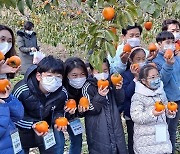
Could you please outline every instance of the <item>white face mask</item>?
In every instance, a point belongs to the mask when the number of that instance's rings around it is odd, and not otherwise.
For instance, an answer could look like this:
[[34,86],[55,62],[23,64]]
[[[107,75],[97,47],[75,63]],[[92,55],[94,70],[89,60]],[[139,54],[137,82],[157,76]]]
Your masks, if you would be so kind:
[[12,43],[5,42],[1,42],[0,45],[0,51],[5,55],[12,47]]
[[86,81],[86,77],[84,77],[80,78],[70,79],[68,77],[69,81],[69,84],[73,87],[77,89],[78,89],[82,88],[84,84]]
[[140,39],[138,38],[129,38],[131,39],[127,39],[127,43],[130,44],[131,48],[132,47],[140,46]]
[[144,62],[138,63],[140,68],[141,68],[147,64],[145,60]]
[[98,74],[94,74],[94,77],[98,80],[106,80],[108,78],[109,74],[107,73],[96,73]]
[[55,92],[58,88],[62,86],[62,79],[59,77],[51,76],[53,77],[42,77],[42,83],[41,81],[42,86],[46,91],[51,92]]
[[175,42],[179,40],[180,40],[180,32],[175,32],[177,33],[173,33],[173,34],[175,38]]
[[165,44],[163,48],[164,54],[166,50],[171,49],[173,51],[176,49],[175,44]]
[[32,35],[33,31],[25,30],[26,33],[30,35]]

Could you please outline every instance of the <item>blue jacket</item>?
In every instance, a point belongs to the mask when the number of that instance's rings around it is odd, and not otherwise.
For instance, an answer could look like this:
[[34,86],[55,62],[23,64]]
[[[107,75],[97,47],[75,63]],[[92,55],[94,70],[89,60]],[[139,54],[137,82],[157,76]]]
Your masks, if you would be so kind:
[[[125,99],[123,105],[124,103],[123,109],[125,117],[126,116],[130,118],[131,118],[130,115],[130,109],[131,103],[131,99],[135,92],[135,82],[133,81],[134,77],[134,76],[131,72],[129,68],[128,70],[124,72],[121,74],[123,78],[123,88],[125,92]],[[122,112],[121,110],[120,112]]]
[[13,149],[12,144],[10,133],[14,130],[16,129],[16,127],[14,123],[15,122],[23,118],[24,113],[24,109],[21,103],[16,98],[11,95],[6,99],[4,101],[7,103],[0,103],[0,154],[12,154],[14,153]]
[[161,76],[161,80],[162,80],[164,85],[164,89],[166,93],[169,102],[170,101],[179,101],[180,99],[180,58],[179,56],[175,56],[175,63],[172,65],[170,65],[166,63],[162,53],[160,51],[157,56],[153,61],[157,66]]

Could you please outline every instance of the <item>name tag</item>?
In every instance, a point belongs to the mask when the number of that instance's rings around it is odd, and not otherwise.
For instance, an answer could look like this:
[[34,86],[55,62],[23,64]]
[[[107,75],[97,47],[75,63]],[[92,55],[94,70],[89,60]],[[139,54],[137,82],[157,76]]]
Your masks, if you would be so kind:
[[83,133],[84,132],[84,128],[80,120],[81,119],[77,119],[75,120],[71,122],[70,121],[70,126],[73,132],[73,133],[75,136]]
[[45,149],[46,150],[50,148],[56,144],[56,143],[53,130],[51,128],[47,135],[46,134],[43,138],[44,141]]
[[16,129],[12,134],[11,132],[11,137],[13,148],[15,154],[19,153],[22,149],[22,147],[20,139],[18,130]]
[[166,142],[167,140],[167,135],[166,130],[167,132],[167,126],[164,124],[158,124],[160,125],[156,125],[155,128],[156,132],[155,133],[156,138],[156,142]]

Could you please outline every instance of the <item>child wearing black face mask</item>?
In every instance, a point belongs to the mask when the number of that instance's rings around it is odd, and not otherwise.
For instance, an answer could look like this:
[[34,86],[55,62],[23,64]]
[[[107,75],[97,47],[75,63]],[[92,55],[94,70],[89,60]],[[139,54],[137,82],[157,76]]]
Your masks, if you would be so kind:
[[160,154],[171,153],[172,151],[172,145],[170,141],[169,136],[166,120],[166,115],[170,118],[174,118],[176,113],[172,112],[167,109],[165,109],[161,111],[155,111],[157,110],[154,106],[155,102],[156,102],[160,101],[166,105],[167,103],[167,99],[165,93],[163,89],[163,84],[161,80],[160,79],[159,74],[157,68],[151,65],[146,65],[140,70],[139,77],[139,81],[136,82],[135,91],[135,93],[132,98],[131,109],[130,111],[131,117],[134,123],[134,137],[133,135],[134,142],[134,146],[133,144],[135,154],[145,154],[143,153],[150,154]]
[[[18,127],[21,141],[23,150],[24,150],[25,154],[29,154],[29,149],[35,147],[39,148],[40,153],[45,154],[59,154],[61,145],[58,139],[59,137],[59,129],[55,124],[55,119],[59,117],[64,116],[64,106],[67,99],[67,93],[66,89],[62,85],[62,80],[64,73],[64,66],[62,61],[54,58],[53,56],[48,56],[43,59],[36,65],[32,65],[27,71],[23,80],[16,84],[13,91],[13,95],[19,99],[22,103],[24,107],[24,118],[16,123],[17,127]],[[45,133],[40,133],[36,131],[35,126],[38,122],[43,120],[47,122],[49,126],[49,132]],[[51,137],[53,138],[48,138],[48,136]]]

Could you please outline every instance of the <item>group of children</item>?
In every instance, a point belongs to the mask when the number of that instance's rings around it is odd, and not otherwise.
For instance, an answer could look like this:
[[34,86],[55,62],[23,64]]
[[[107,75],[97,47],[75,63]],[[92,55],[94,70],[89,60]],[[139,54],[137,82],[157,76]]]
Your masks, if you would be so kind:
[[[123,38],[123,43],[119,46],[115,57],[108,57],[103,60],[102,69],[101,73],[90,65],[90,69],[89,74],[85,63],[79,58],[75,57],[69,58],[64,62],[51,56],[44,57],[37,65],[29,67],[23,79],[15,85],[11,94],[8,86],[5,93],[0,93],[0,117],[1,121],[0,128],[0,153],[29,153],[29,148],[38,147],[41,154],[63,154],[65,142],[64,135],[64,131],[68,132],[70,140],[70,145],[69,154],[81,154],[83,127],[79,118],[85,117],[85,127],[89,154],[134,154],[166,154],[175,153],[175,149],[176,131],[179,119],[179,110],[172,112],[167,109],[159,112],[155,110],[154,103],[160,101],[167,105],[168,101],[173,101],[180,105],[180,76],[179,72],[180,66],[180,58],[177,50],[172,58],[164,58],[164,52],[168,49],[175,51],[175,41],[180,40],[180,25],[178,21],[174,20],[166,20],[163,24],[163,31],[158,34],[156,38],[158,50],[148,55],[146,50],[140,46],[140,36],[142,32],[142,27],[136,24],[127,28],[122,30]],[[35,128],[36,123],[43,120],[49,124],[49,133],[38,133]],[[110,82],[110,75],[114,72],[120,72],[124,80],[115,86]],[[128,151],[126,148],[124,133],[120,115],[122,112],[126,121],[128,136]],[[55,123],[56,118],[65,116],[69,122],[68,126],[58,127]],[[82,96],[86,97],[90,103],[89,108],[84,108],[79,105],[79,101]],[[74,99],[78,107],[71,109],[65,106],[67,99]],[[109,80],[110,85],[104,88],[97,86],[97,81],[102,79]],[[133,49],[130,54],[123,52],[122,46],[128,42]],[[140,68],[136,68],[133,64],[139,64]],[[0,28],[0,39],[2,34]],[[1,68],[5,67],[3,62]]]

